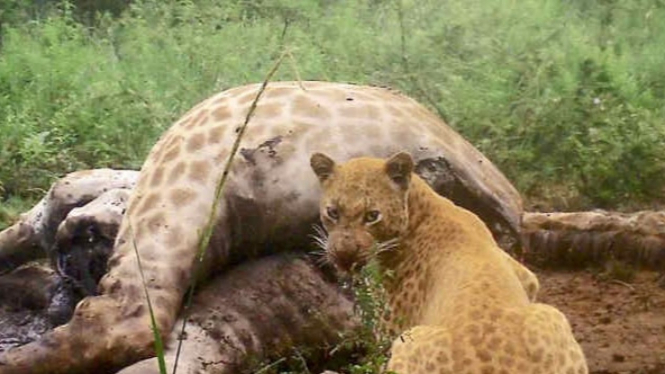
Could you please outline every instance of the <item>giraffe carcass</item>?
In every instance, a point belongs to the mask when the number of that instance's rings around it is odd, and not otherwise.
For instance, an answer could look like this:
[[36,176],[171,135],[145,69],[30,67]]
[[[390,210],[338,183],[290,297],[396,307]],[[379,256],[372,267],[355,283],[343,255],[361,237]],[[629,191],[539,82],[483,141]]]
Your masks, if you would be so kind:
[[[522,209],[520,197],[513,187],[491,162],[439,119],[412,99],[389,89],[322,82],[275,82],[268,85],[249,124],[218,205],[214,231],[201,273],[202,277],[231,265],[276,251],[301,250],[309,246],[308,234],[317,217],[318,192],[315,179],[308,170],[309,155],[316,151],[324,152],[339,160],[364,155],[383,157],[401,150],[410,151],[417,163],[417,172],[440,193],[478,214],[498,236],[517,237]],[[169,129],[154,146],[144,164],[108,264],[108,271],[99,284],[100,295],[84,299],[78,306],[71,321],[32,343],[11,350],[0,356],[0,373],[63,373],[111,371],[153,355],[153,336],[143,290],[144,284],[151,296],[158,328],[166,335],[171,331],[194,268],[200,235],[211,212],[216,187],[238,131],[259,91],[260,85],[250,85],[227,90],[202,102]],[[146,282],[141,281],[135,251],[139,252]]]

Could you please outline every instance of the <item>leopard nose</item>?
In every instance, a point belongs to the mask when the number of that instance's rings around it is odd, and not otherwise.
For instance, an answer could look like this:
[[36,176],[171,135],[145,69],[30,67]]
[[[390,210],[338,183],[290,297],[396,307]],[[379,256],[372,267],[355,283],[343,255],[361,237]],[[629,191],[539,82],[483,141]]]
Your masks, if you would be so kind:
[[353,273],[358,271],[362,269],[367,263],[367,259],[360,254],[364,252],[362,248],[356,248],[356,250],[351,250],[339,251],[335,253],[333,257],[336,267],[341,271],[347,273]]
[[338,269],[344,272],[351,272],[354,268],[357,262],[357,257],[353,252],[346,251],[336,253],[334,260],[336,265]]

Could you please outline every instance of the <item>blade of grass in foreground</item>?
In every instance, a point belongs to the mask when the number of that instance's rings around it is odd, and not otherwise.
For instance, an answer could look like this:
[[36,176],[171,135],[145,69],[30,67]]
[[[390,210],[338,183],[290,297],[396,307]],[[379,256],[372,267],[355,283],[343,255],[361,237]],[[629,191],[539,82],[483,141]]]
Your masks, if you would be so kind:
[[191,304],[196,284],[197,274],[199,273],[200,265],[204,258],[214,227],[218,211],[218,207],[227,178],[234,158],[238,150],[248,124],[254,113],[259,100],[266,88],[270,80],[277,71],[288,51],[284,51],[277,60],[267,75],[251,105],[247,114],[244,122],[238,131],[237,136],[219,181],[216,186],[213,202],[206,226],[200,235],[200,239],[198,245],[197,259],[191,279],[186,301],[183,311],[182,325],[178,340],[176,355],[172,374],[176,373],[178,361],[181,351],[183,341],[180,337],[184,336],[186,321],[186,313]]
[[157,326],[146,282],[140,257],[133,232],[131,222],[128,222],[131,234],[133,247],[136,255],[138,267],[142,282],[146,298],[150,316],[152,329],[155,340],[155,354],[157,356],[160,374],[167,374],[164,351],[163,341],[159,330]]

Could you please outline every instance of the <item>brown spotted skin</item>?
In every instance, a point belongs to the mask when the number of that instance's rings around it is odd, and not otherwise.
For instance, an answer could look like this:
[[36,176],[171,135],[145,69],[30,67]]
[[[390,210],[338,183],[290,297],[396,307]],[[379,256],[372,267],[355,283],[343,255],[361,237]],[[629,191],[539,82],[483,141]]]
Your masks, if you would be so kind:
[[[321,82],[275,82],[269,84],[247,129],[219,205],[215,231],[204,264],[207,273],[278,248],[284,250],[307,247],[312,223],[316,220],[319,195],[316,179],[306,165],[313,150],[326,152],[340,161],[361,155],[384,157],[402,149],[410,151],[415,157],[421,172],[438,191],[470,206],[485,219],[514,233],[518,232],[522,210],[520,197],[513,187],[491,162],[439,119],[412,99],[388,89]],[[159,329],[169,336],[190,279],[197,251],[198,236],[206,222],[213,203],[214,190],[239,129],[260,86],[256,84],[227,90],[201,102],[172,126],[154,146],[143,166],[118,235],[107,274],[99,284],[100,296],[85,299],[78,305],[72,320],[36,342],[11,350],[0,356],[0,373],[75,373],[112,371],[153,354],[153,341],[143,287],[138,270],[135,248],[139,253]]]
[[334,262],[341,251],[347,263],[335,264],[342,268],[348,268],[349,257],[364,263],[376,247],[373,243],[368,246],[367,235],[380,244],[396,238],[398,245],[376,255],[382,272],[390,311],[384,322],[389,331],[401,333],[394,341],[387,369],[400,374],[586,374],[588,370],[582,350],[573,335],[566,316],[551,306],[534,302],[527,269],[518,267],[497,245],[484,223],[475,215],[434,192],[421,178],[412,173],[413,163],[409,154],[400,153],[387,160],[372,158],[357,158],[339,165],[323,154],[315,154],[310,162],[321,182],[323,193],[320,204],[321,219],[328,233],[326,240],[328,257]]

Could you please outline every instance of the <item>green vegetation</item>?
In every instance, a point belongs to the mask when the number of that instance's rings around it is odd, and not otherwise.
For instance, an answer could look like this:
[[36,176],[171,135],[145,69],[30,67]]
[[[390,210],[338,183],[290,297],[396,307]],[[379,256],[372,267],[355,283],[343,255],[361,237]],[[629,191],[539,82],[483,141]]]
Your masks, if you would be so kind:
[[[137,168],[160,133],[191,106],[214,92],[237,85],[261,80],[284,48],[294,57],[284,63],[273,79],[312,79],[357,82],[397,87],[432,108],[492,159],[528,198],[547,201],[556,196],[565,201],[557,208],[620,207],[629,202],[651,202],[659,200],[665,180],[665,68],[665,3],[661,0],[523,0],[472,0],[455,2],[444,0],[277,0],[189,1],[185,0],[101,1],[104,12],[94,13],[88,0],[69,3],[54,1],[0,0],[0,198],[35,199],[55,178],[69,171],[93,167]],[[0,207],[1,216],[11,216],[15,208]]]
[[[396,336],[384,330],[379,321],[388,310],[385,291],[382,285],[383,276],[380,271],[378,261],[372,260],[368,265],[362,268],[359,274],[356,274],[343,282],[352,287],[356,308],[355,312],[361,321],[359,329],[342,336],[342,341],[336,346],[329,349],[324,360],[316,356],[321,354],[315,346],[302,352],[302,348],[294,348],[293,354],[277,359],[271,362],[256,365],[255,374],[304,374],[319,373],[323,370],[330,370],[334,372],[353,374],[369,374],[382,373],[388,361],[388,354]],[[392,370],[384,374],[393,374]]]

